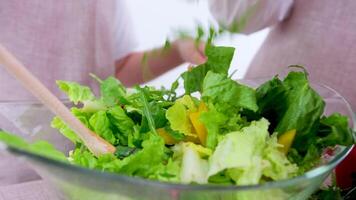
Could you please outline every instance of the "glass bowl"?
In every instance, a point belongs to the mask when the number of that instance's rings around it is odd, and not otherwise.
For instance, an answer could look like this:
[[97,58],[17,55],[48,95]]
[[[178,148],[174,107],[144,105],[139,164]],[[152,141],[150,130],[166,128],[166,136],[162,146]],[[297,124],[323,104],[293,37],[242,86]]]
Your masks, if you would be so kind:
[[[336,146],[334,156],[325,163],[309,171],[301,176],[290,179],[249,186],[229,186],[207,185],[187,185],[166,183],[139,178],[87,169],[53,160],[18,149],[10,147],[6,148],[8,152],[24,160],[32,166],[54,190],[58,194],[60,199],[82,199],[89,200],[93,199],[127,200],[136,199],[140,200],[145,199],[151,200],[170,199],[176,200],[180,199],[185,200],[209,200],[222,199],[226,200],[281,199],[290,199],[301,200],[306,199],[316,190],[320,187],[323,182],[330,174],[338,163],[342,161],[349,153],[352,147],[346,147]],[[0,102],[0,128],[9,132],[21,135],[28,140],[32,141],[43,139],[52,143],[63,152],[67,152],[72,148],[72,144],[54,129],[50,128],[50,122],[53,116],[51,112],[40,103],[36,102],[18,102]],[[334,112],[338,112],[349,117],[351,129],[355,130],[355,123],[354,114],[349,105],[341,95],[329,87],[324,85],[312,84],[312,87],[324,98],[326,105],[324,114],[328,115]],[[264,81],[255,79],[245,80],[239,81],[254,87],[259,85]]]

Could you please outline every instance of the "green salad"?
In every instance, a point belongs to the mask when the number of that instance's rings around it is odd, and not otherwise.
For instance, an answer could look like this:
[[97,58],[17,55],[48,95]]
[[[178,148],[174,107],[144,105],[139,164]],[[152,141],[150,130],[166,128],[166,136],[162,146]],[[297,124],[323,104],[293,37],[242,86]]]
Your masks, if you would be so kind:
[[4,132],[0,133],[0,139],[9,145],[65,162],[91,169],[160,181],[189,184],[216,184],[249,185],[295,177],[318,165],[323,149],[337,145],[351,146],[353,140],[347,117],[336,113],[329,116],[323,116],[325,103],[322,98],[310,85],[306,71],[292,71],[283,79],[276,76],[255,89],[231,79],[228,72],[235,48],[227,47],[210,46],[205,50],[208,58],[206,63],[190,69],[179,76],[169,89],[164,88],[158,89],[147,86],[136,86],[132,88],[126,88],[116,79],[112,77],[102,80],[92,75],[100,86],[100,96],[95,96],[90,88],[74,82],[56,81],[59,87],[75,105],[71,110],[76,117],[91,130],[116,147],[116,153],[96,157],[87,148],[76,134],[58,117],[54,118],[51,125],[75,144],[75,148],[66,155],[58,151],[49,143],[41,141],[30,144],[15,136]]

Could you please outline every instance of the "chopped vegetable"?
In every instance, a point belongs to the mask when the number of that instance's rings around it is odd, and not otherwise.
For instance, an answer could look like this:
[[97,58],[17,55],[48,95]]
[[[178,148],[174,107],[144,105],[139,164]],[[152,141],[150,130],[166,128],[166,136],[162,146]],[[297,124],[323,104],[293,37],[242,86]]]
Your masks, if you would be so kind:
[[[323,117],[325,103],[322,98],[311,86],[306,72],[290,72],[283,80],[277,76],[255,89],[231,79],[228,72],[234,51],[232,47],[215,47],[209,44],[206,50],[208,61],[183,73],[180,77],[183,81],[185,90],[183,97],[178,93],[179,79],[175,81],[170,89],[157,89],[146,86],[127,89],[119,81],[112,77],[102,80],[94,75],[91,75],[100,83],[100,97],[95,97],[90,88],[73,82],[57,81],[59,88],[66,93],[71,101],[76,104],[70,111],[85,125],[110,143],[116,146],[116,153],[96,157],[88,150],[74,132],[58,117],[54,118],[51,125],[76,145],[69,155],[68,159],[60,152],[56,151],[52,145],[42,141],[30,144],[18,137],[4,132],[0,132],[0,140],[12,147],[92,169],[162,181],[189,184],[202,184],[249,185],[295,177],[318,165],[323,148],[338,145],[350,145],[354,142],[347,117],[337,113]],[[241,199],[249,199],[250,195],[239,193]],[[263,198],[263,192],[259,198]]]

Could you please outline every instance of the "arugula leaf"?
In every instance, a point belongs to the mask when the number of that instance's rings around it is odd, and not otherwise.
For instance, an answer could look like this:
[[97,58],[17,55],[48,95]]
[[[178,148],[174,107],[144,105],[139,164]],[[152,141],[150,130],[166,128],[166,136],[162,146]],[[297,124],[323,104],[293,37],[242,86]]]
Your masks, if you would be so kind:
[[254,89],[244,85],[242,85],[232,80],[221,74],[219,74],[209,71],[206,76],[203,83],[202,100],[209,102],[213,102],[214,104],[219,103],[220,105],[225,104],[230,105],[236,108],[243,108],[248,109],[256,112],[258,108],[256,100],[256,94]]
[[66,157],[63,153],[59,151],[51,144],[45,141],[37,141],[31,144],[25,141],[25,140],[18,136],[2,131],[0,131],[0,141],[2,141],[11,147],[17,148],[23,150],[49,158],[60,161],[64,162],[68,162]]
[[147,99],[145,92],[145,90],[138,87],[136,88],[138,91],[140,99],[140,103],[142,104],[143,108],[143,113],[147,120],[150,131],[156,135],[158,135],[157,130],[156,132],[156,127],[155,122],[152,116],[152,114],[149,107]]
[[66,93],[70,100],[71,101],[76,104],[78,104],[78,102],[82,102],[83,103],[86,101],[91,101],[95,99],[95,97],[90,88],[86,86],[83,86],[77,83],[73,82],[57,80],[56,82],[59,87],[62,91]]
[[[148,104],[149,110],[152,116],[155,126],[156,129],[160,128],[165,127],[167,123],[166,114],[166,109],[164,109],[160,103],[153,101]],[[150,131],[149,125],[148,122],[147,117],[143,115],[142,118],[141,124],[141,128],[140,132],[144,133]]]
[[181,76],[183,78],[184,82],[185,93],[190,94],[197,91],[201,91],[204,78],[208,71],[212,71],[214,72],[223,74],[227,76],[229,67],[233,57],[234,52],[234,48],[230,47],[225,47],[207,46],[205,54],[208,58],[207,62],[201,65],[199,65],[183,73]]

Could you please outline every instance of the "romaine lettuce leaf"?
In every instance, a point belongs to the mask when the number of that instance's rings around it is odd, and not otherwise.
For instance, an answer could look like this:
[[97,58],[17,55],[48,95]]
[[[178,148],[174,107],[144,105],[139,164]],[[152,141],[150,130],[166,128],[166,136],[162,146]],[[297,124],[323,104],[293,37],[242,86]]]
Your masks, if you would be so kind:
[[263,118],[261,120],[252,122],[249,126],[242,128],[241,131],[232,132],[224,136],[217,146],[215,151],[209,159],[210,166],[208,175],[211,177],[225,170],[227,175],[238,185],[244,185],[257,184],[265,177],[275,180],[279,180],[289,178],[294,176],[297,174],[298,168],[296,165],[291,163],[283,153],[279,151],[276,134],[269,138],[268,128],[269,122]]
[[111,129],[111,124],[106,112],[107,111],[98,111],[90,117],[89,122],[90,126],[95,133],[99,135],[104,139],[110,143],[112,144],[116,144],[116,138],[113,133]]
[[253,165],[252,159],[257,155],[261,155],[266,139],[269,135],[268,130],[268,126],[269,124],[267,120],[262,118],[260,121],[251,122],[250,126],[244,128],[240,131],[230,133],[224,136],[217,146],[212,156],[210,157],[209,162],[210,163],[209,176],[215,175],[217,173],[226,169],[240,168],[241,169],[247,169]]
[[209,167],[208,160],[203,158],[211,155],[211,151],[199,145],[190,142],[182,143],[184,142],[177,144],[174,148],[175,153],[174,157],[180,157],[181,161],[180,182],[188,184],[191,183],[196,183],[203,184],[208,182],[208,171]]
[[211,149],[213,149],[216,147],[218,140],[218,136],[220,133],[220,127],[224,125],[228,120],[229,118],[223,114],[215,110],[214,107],[210,106],[209,111],[205,112],[202,112],[199,119],[205,125],[207,132],[206,142],[206,146]]
[[75,144],[76,143],[81,143],[81,141],[80,139],[74,131],[58,117],[54,117],[52,121],[51,122],[51,127],[57,129],[58,129],[59,132]]
[[130,103],[126,96],[127,96],[126,89],[119,80],[113,77],[108,77],[108,78],[100,83],[100,90],[102,99],[104,103],[108,106],[114,106],[120,104],[128,104]]
[[306,152],[309,145],[314,141],[319,121],[324,109],[325,104],[321,96],[314,91],[309,84],[306,72],[299,72],[292,71],[288,75],[282,82],[276,77],[262,85],[257,90],[257,95],[260,114],[271,122],[271,130],[276,132],[280,135],[292,129],[296,129],[297,133],[294,141],[292,145],[298,152]]
[[95,99],[95,97],[90,88],[86,86],[83,86],[79,84],[74,82],[64,81],[58,80],[56,82],[58,86],[62,91],[66,93],[68,97],[73,103],[78,104],[78,102],[82,102],[83,103],[87,101],[91,101]]
[[262,155],[263,159],[269,161],[267,162],[263,162],[267,165],[263,168],[263,175],[272,179],[273,180],[280,180],[289,178],[294,176],[297,175],[298,169],[297,165],[296,164],[292,164],[287,158],[278,148],[280,145],[277,141],[277,136],[278,135],[274,134],[272,136],[267,139]]
[[107,112],[107,114],[110,120],[110,123],[114,125],[117,129],[120,132],[116,133],[115,133],[117,138],[118,138],[120,143],[123,144],[127,145],[127,141],[130,134],[131,135],[135,132],[134,127],[135,125],[133,121],[130,117],[128,117],[124,110],[119,106],[114,106],[116,107],[111,107]]
[[129,175],[136,176],[147,177],[155,172],[156,166],[160,165],[164,162],[166,157],[165,154],[165,150],[166,148],[163,139],[157,135],[151,134],[149,139],[145,140],[142,144],[143,149],[132,155],[121,160],[119,172]]
[[352,131],[348,124],[348,118],[338,113],[335,113],[327,117],[323,116],[320,120],[320,123],[317,134],[317,144],[323,147],[338,145],[342,145],[347,146],[352,145],[354,142],[353,138]]

